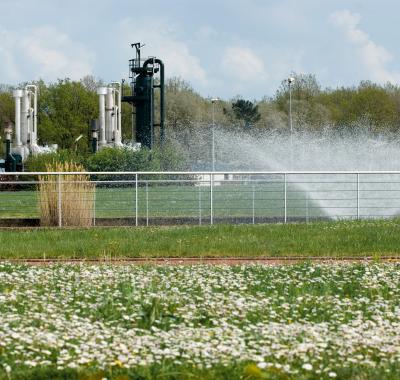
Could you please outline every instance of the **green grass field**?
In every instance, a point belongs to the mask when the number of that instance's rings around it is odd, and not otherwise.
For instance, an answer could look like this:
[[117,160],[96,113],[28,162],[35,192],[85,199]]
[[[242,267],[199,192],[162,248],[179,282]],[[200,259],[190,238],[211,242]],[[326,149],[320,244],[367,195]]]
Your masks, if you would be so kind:
[[[213,209],[215,217],[237,216],[272,217],[284,218],[284,195],[282,183],[271,183],[260,185],[232,185],[216,186],[213,190]],[[206,218],[210,216],[210,187],[204,186],[148,186],[142,185],[138,191],[138,216],[143,217],[179,217]],[[129,188],[97,188],[96,193],[96,218],[123,218],[136,217],[136,201],[135,186]],[[0,191],[0,218],[36,218],[40,216],[38,204],[38,193],[32,190],[27,191]],[[324,212],[313,200],[308,200],[305,193],[298,189],[289,189],[287,209],[288,216],[306,216],[310,218],[325,216]]]
[[236,225],[227,225],[184,227],[167,227],[68,229],[48,229],[0,230],[0,257],[4,259],[11,258],[101,258],[134,257],[142,258],[151,257],[264,257],[299,256],[305,257],[314,256],[367,256],[398,255],[400,251],[400,221],[396,220],[348,222],[318,222],[306,224]]

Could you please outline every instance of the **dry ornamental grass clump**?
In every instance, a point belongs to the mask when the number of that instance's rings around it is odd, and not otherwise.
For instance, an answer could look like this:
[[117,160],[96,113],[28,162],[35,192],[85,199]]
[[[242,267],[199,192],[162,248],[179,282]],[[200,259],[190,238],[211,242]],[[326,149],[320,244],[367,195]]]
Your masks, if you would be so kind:
[[[88,227],[92,225],[94,214],[94,203],[95,185],[90,180],[89,175],[82,173],[83,174],[65,175],[56,176],[51,174],[39,176],[39,198],[40,218],[42,226],[71,226]],[[73,163],[56,163],[46,165],[46,171],[51,172],[84,172],[83,166]]]

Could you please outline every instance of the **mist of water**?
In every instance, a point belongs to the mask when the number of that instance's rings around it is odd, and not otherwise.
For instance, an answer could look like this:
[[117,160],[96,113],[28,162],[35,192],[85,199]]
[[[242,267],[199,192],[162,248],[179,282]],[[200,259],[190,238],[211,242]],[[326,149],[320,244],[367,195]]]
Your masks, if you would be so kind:
[[379,171],[400,170],[400,140],[384,135],[375,136],[371,134],[352,134],[342,135],[330,133],[321,134],[303,133],[295,133],[291,136],[271,132],[262,135],[252,136],[218,130],[215,134],[215,140],[217,164],[217,169],[244,170],[287,171]]
[[[400,171],[400,139],[393,135],[377,135],[362,132],[352,133],[295,133],[291,135],[274,132],[252,135],[216,129],[214,134],[215,142],[215,167],[217,171],[272,171],[276,172],[295,171]],[[289,178],[296,188],[307,193],[307,197],[321,208],[326,215],[337,218],[353,216],[357,215],[357,197],[359,197],[360,216],[381,217],[395,215],[400,209],[400,176],[376,175],[363,175],[358,186],[357,177],[353,175],[334,175],[329,176],[316,174],[307,177],[293,174]],[[203,170],[212,170],[211,134],[207,131],[193,136],[193,142],[190,146],[188,154],[192,161],[193,168]]]

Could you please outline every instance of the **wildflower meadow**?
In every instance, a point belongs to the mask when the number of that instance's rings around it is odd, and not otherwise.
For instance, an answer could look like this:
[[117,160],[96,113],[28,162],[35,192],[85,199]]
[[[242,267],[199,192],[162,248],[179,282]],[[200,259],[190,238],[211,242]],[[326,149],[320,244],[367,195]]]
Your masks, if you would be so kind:
[[285,266],[242,265],[238,266],[157,266],[62,264],[43,266],[31,266],[2,263],[0,267],[0,379],[154,379],[390,379],[397,379],[400,368],[400,264],[300,264]]

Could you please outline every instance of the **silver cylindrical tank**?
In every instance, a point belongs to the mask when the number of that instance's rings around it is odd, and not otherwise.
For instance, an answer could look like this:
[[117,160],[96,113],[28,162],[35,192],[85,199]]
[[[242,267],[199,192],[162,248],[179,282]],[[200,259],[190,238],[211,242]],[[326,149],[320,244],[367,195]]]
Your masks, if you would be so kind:
[[107,91],[105,109],[105,129],[107,144],[113,144],[115,118],[114,105],[115,107],[114,100],[114,89],[108,86]]
[[[31,103],[30,106],[30,131],[29,129],[30,135],[30,142],[31,148],[35,149],[37,145],[37,86],[35,85],[27,85],[25,89],[30,90]],[[33,98],[33,106],[32,103],[32,96]]]
[[13,96],[15,100],[15,146],[19,147],[22,145],[21,138],[21,98],[23,95],[23,91],[19,89],[17,89],[13,91]]
[[107,93],[107,88],[105,87],[100,87],[97,89],[97,93],[99,96],[99,146],[105,146],[107,143],[105,131],[105,97]]
[[21,111],[21,139],[22,145],[26,146],[28,145],[29,135],[29,115],[30,103],[30,99],[29,90],[25,89],[21,92],[23,92],[22,96]]
[[113,130],[114,142],[114,146],[122,146],[121,120],[121,83],[119,82],[112,82],[108,85],[113,87],[114,93],[113,91],[114,96],[114,113]]

